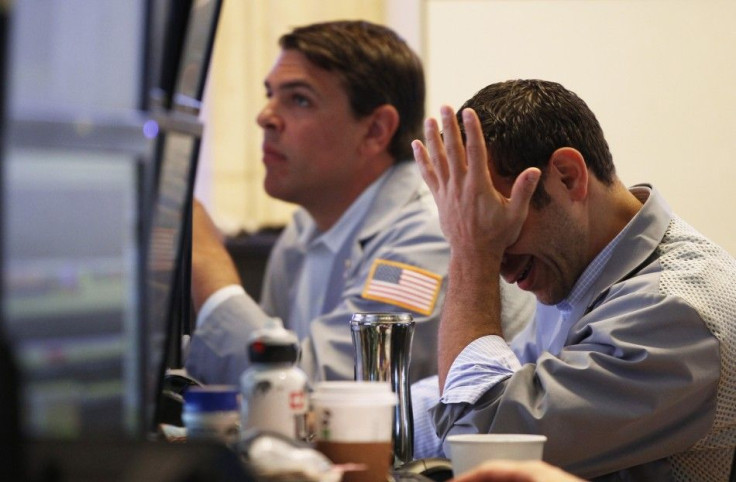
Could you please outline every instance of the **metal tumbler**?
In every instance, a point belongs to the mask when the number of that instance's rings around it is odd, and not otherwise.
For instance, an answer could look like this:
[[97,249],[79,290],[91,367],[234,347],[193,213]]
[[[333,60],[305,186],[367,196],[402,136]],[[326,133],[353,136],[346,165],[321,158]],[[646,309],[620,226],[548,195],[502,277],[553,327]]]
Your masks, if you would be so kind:
[[354,313],[351,320],[351,329],[353,344],[355,348],[355,381],[390,381],[392,389],[398,395],[398,404],[395,409],[393,429],[393,443],[395,460],[398,465],[413,461],[413,422],[409,375],[412,342],[415,323],[411,314],[407,313]]

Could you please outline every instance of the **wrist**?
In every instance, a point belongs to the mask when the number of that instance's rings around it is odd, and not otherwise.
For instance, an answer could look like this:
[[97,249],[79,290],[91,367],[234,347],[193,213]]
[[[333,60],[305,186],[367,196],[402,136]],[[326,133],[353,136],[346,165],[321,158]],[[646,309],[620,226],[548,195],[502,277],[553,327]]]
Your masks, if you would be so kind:
[[503,257],[502,253],[497,255],[491,251],[481,252],[471,252],[464,250],[451,250],[448,268],[452,277],[470,282],[487,282],[489,279],[498,278],[500,274],[501,262]]

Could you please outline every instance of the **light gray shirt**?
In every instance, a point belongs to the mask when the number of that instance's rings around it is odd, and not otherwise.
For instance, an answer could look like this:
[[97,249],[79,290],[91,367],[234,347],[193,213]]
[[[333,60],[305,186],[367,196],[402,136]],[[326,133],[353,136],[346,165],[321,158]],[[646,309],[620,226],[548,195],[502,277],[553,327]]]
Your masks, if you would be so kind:
[[[547,435],[544,459],[582,477],[616,480],[727,480],[736,440],[736,325],[732,320],[736,309],[736,260],[671,213],[661,196],[648,185],[631,189],[645,202],[640,212],[633,218],[598,273],[583,283],[584,287],[562,314],[557,307],[538,308],[534,321],[513,341],[513,351],[487,337],[466,349],[447,385],[453,393],[433,409],[434,423],[442,440],[450,433],[479,432],[527,432]],[[467,359],[477,362],[470,368]]]

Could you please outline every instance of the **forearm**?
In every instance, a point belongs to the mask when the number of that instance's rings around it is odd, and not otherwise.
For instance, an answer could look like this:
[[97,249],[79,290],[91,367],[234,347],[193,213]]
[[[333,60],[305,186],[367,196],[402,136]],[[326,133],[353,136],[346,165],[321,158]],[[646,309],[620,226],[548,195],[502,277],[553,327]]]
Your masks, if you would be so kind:
[[480,256],[462,256],[454,254],[450,258],[448,288],[439,329],[438,346],[438,370],[441,391],[444,388],[446,377],[454,360],[467,345],[479,337],[490,335],[502,336],[499,277],[500,262],[490,255]]
[[229,254],[223,245],[218,249],[198,249],[195,245],[192,255],[192,299],[197,312],[208,298],[218,290],[226,286],[235,284],[240,285],[241,281],[234,263]]
[[195,201],[193,212],[192,265],[191,281],[192,291],[192,301],[197,312],[208,298],[219,289],[232,284],[242,284],[237,269],[224,244],[223,237],[204,208],[199,202]]

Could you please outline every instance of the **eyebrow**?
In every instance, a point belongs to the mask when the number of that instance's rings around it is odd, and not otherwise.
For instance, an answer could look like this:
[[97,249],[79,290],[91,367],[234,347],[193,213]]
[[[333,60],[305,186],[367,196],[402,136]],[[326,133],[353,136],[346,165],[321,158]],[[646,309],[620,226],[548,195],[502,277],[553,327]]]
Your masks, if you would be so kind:
[[298,80],[288,81],[277,85],[274,89],[267,80],[264,83],[264,87],[268,90],[272,91],[277,90],[282,91],[287,90],[291,90],[299,88],[303,88],[310,91],[315,95],[318,96],[319,94],[311,84],[306,81],[302,80]]

